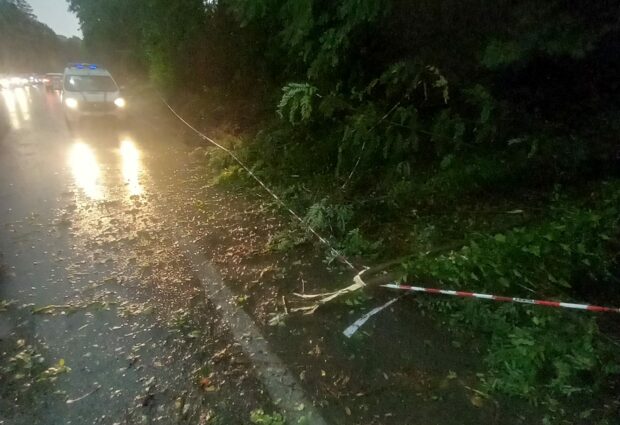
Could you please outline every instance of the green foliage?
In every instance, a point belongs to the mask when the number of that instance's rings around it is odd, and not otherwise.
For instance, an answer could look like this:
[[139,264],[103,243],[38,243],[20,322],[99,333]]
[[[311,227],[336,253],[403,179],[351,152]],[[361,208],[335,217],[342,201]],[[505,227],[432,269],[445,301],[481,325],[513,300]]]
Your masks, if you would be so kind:
[[16,9],[27,17],[31,19],[35,19],[36,18],[34,14],[33,10],[29,3],[25,0],[6,0],[6,3],[13,5]]
[[[347,205],[332,204],[325,198],[309,206],[305,216],[303,226],[287,229],[274,235],[268,243],[268,247],[275,251],[287,251],[303,243],[315,240],[315,236],[306,232],[308,226],[322,234],[330,237],[339,251],[349,256],[363,256],[369,258],[375,258],[383,245],[382,240],[372,241],[364,237],[362,231],[358,228],[350,229],[354,214],[353,206]],[[335,253],[330,250],[326,250],[327,262],[335,261]]]
[[306,122],[310,120],[312,113],[313,105],[312,107],[313,99],[317,94],[317,88],[306,83],[304,84],[290,83],[283,88],[283,95],[278,106],[278,113],[282,119],[286,115],[290,123],[294,125],[304,121]]
[[347,256],[361,256],[372,259],[377,257],[381,248],[383,247],[383,240],[371,241],[363,236],[359,228],[355,228],[347,233],[344,239],[339,245],[340,250]]
[[482,60],[483,64],[489,68],[498,68],[503,66],[510,65],[523,59],[526,55],[526,51],[515,41],[508,41],[502,42],[498,40],[493,40],[487,46]]
[[322,32],[314,51],[305,55],[305,62],[309,65],[307,73],[308,77],[313,80],[318,80],[326,74],[330,74],[333,69],[343,65],[343,58],[353,43],[355,34],[362,28],[371,23],[377,22],[386,8],[385,2],[381,0],[344,0],[324,9],[317,20],[321,28]]
[[87,45],[93,54],[111,66],[115,66],[123,72],[135,72],[135,69],[145,69],[156,83],[166,91],[184,85],[186,79],[193,77],[194,73],[204,69],[205,65],[204,57],[195,54],[195,49],[203,34],[207,10],[202,0],[190,0],[182,2],[170,2],[163,0],[136,0],[129,3],[123,0],[113,0],[105,2],[94,0],[69,0],[70,10],[76,13],[80,21]]
[[[494,235],[482,234],[473,238],[461,250],[434,258],[422,257],[408,266],[409,275],[441,281],[446,287],[472,291],[527,297],[569,299],[585,278],[589,283],[587,288],[579,291],[597,296],[614,280],[614,270],[618,268],[617,259],[610,251],[612,237],[620,233],[620,186],[615,183],[603,186],[598,194],[599,200],[591,207],[579,206],[557,200],[548,219],[535,227],[521,228]],[[488,337],[489,345],[485,360],[490,370],[484,381],[490,389],[516,396],[525,397],[534,402],[550,397],[583,397],[591,395],[604,386],[611,374],[620,373],[619,369],[609,362],[612,357],[612,347],[601,339],[594,317],[582,314],[509,305],[500,306],[478,302],[459,301],[447,304],[453,319],[458,322],[465,322]]]
[[516,165],[508,158],[491,156],[474,158],[466,156],[459,156],[452,154],[446,154],[439,165],[439,170],[435,171],[420,184],[415,185],[415,191],[421,198],[420,202],[427,203],[438,203],[442,205],[482,192],[497,192],[508,191],[523,180],[527,180],[527,171],[529,164],[526,160]]
[[[482,61],[485,66],[492,68],[508,66],[520,61],[524,61],[538,54],[543,54],[551,56],[568,56],[578,59],[582,59],[594,48],[599,40],[611,31],[614,25],[613,8],[608,8],[603,5],[598,5],[588,8],[585,4],[572,8],[566,8],[566,3],[559,0],[547,1],[543,6],[535,7],[533,2],[526,1],[509,11],[510,26],[516,30],[511,33],[505,32],[507,37],[502,40],[495,38],[490,41],[484,52]],[[595,15],[599,25],[593,27],[589,21]]]
[[461,117],[449,109],[444,109],[435,117],[431,131],[431,140],[439,156],[443,156],[448,154],[452,151],[461,147],[463,143],[463,137],[465,133],[465,124]]
[[320,232],[324,231],[328,231],[332,234],[337,235],[341,235],[345,234],[349,223],[353,215],[352,208],[346,205],[340,205],[328,203],[327,197],[310,206],[304,220],[305,224]]
[[302,47],[311,33],[315,24],[314,19],[313,0],[299,0],[284,2],[280,11],[281,19],[287,24],[282,30],[280,34],[283,43],[289,44],[291,46],[304,48]]
[[246,178],[246,171],[239,166],[235,164],[229,166],[224,169],[215,177],[213,182],[218,185],[228,185],[238,183]]
[[[377,256],[379,250],[382,246],[382,240],[374,241],[369,240],[363,236],[362,231],[358,228],[349,229],[354,216],[354,211],[351,205],[341,205],[328,203],[328,200],[325,198],[320,201],[310,206],[304,220],[305,224],[322,233],[329,235],[337,241],[336,246],[343,253],[348,256],[364,256],[368,258],[373,258]],[[334,253],[328,250],[327,255],[327,261],[332,262],[335,258]],[[312,239],[312,234],[307,236]]]
[[160,87],[169,90],[174,87],[175,78],[173,69],[168,61],[168,58],[160,51],[156,49],[150,49],[146,51],[146,57],[149,63],[149,73],[150,79]]
[[495,137],[497,133],[497,119],[494,114],[498,108],[497,103],[489,91],[483,85],[477,84],[471,88],[463,90],[463,93],[466,97],[466,102],[472,105],[480,111],[480,113],[476,120],[472,131],[474,138],[474,142],[479,143],[489,143],[495,141]]
[[[465,129],[462,120],[458,117],[452,117],[451,109],[446,106],[450,98],[449,83],[436,67],[422,65],[411,61],[393,64],[377,78],[373,79],[362,91],[353,90],[346,105],[358,104],[356,108],[342,118],[341,142],[339,143],[335,174],[344,178],[359,166],[363,169],[381,167],[389,174],[401,176],[410,176],[412,159],[423,150],[435,154],[457,148]],[[372,100],[377,95],[395,102],[391,105]]]
[[[219,171],[224,169],[232,165],[238,164],[228,153],[223,150],[214,147],[208,149],[205,154],[207,158],[207,164],[208,168],[212,168]],[[241,143],[239,139],[231,136],[229,136],[218,139],[219,143],[228,149],[233,151],[241,147]]]
[[250,422],[254,424],[261,425],[284,425],[285,423],[284,417],[279,413],[275,413],[271,415],[264,412],[263,409],[257,409],[252,411],[250,417]]
[[[515,316],[515,312],[490,313],[498,321],[492,325],[492,334],[488,354],[485,360],[490,370],[489,376],[485,378],[485,385],[491,390],[526,398],[534,403],[549,400],[544,397],[587,398],[597,391],[613,373],[619,373],[620,369],[606,367],[612,355],[610,348],[601,343],[598,337],[599,332],[593,317],[569,317],[560,313],[538,312],[527,312],[530,320],[516,327],[511,325],[510,318]],[[507,332],[504,336],[499,333]]]

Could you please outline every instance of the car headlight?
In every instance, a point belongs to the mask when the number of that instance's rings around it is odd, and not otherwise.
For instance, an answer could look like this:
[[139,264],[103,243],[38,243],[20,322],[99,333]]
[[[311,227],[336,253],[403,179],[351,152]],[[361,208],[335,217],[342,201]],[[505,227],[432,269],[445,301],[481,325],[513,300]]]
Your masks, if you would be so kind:
[[114,103],[115,105],[120,108],[124,108],[126,106],[126,102],[124,98],[120,97],[116,99],[115,98]]
[[65,99],[65,104],[68,108],[73,109],[77,109],[78,107],[78,102],[76,99],[72,98],[69,98]]

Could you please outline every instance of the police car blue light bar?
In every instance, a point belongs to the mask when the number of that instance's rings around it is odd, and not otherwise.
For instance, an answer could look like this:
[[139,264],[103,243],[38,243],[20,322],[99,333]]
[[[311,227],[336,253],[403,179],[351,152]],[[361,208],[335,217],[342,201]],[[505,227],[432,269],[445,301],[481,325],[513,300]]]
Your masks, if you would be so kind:
[[94,64],[80,63],[71,63],[66,67],[80,69],[85,69],[87,68],[91,70],[95,70],[98,69],[98,65]]

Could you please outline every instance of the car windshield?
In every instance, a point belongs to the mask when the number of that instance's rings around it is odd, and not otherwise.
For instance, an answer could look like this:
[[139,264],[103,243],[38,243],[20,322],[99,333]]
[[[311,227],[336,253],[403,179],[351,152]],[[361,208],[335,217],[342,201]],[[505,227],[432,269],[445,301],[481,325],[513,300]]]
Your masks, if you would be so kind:
[[87,92],[89,91],[94,92],[110,92],[118,90],[117,86],[111,77],[107,76],[102,76],[68,75],[65,80],[65,86],[68,91]]

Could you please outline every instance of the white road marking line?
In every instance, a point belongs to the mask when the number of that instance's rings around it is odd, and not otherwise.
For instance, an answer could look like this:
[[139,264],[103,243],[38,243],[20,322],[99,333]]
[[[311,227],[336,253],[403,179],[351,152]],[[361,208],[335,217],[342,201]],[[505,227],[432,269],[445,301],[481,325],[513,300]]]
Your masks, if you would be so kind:
[[233,337],[241,346],[243,350],[254,365],[259,378],[265,386],[272,400],[280,400],[279,406],[289,423],[295,424],[304,417],[308,423],[315,425],[328,425],[306,396],[304,391],[300,384],[279,358],[271,351],[267,342],[254,322],[248,314],[234,302],[234,295],[223,282],[221,277],[212,264],[208,262],[201,253],[200,247],[193,243],[189,237],[183,237],[177,233],[177,239],[182,250],[190,261],[196,275],[200,280],[204,288],[206,297],[210,299],[217,305],[221,307],[220,312],[224,321],[226,322]]

